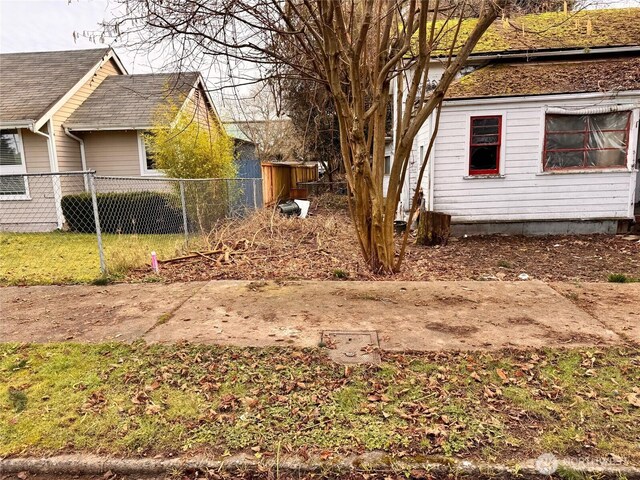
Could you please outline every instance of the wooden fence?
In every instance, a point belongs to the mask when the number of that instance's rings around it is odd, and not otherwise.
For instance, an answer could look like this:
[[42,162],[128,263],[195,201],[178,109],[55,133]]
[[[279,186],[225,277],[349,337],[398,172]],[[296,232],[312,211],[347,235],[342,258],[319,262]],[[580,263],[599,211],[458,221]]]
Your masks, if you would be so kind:
[[305,196],[298,185],[298,183],[310,182],[318,180],[318,167],[317,163],[277,162],[261,163],[262,173],[264,206],[269,206],[275,203]]

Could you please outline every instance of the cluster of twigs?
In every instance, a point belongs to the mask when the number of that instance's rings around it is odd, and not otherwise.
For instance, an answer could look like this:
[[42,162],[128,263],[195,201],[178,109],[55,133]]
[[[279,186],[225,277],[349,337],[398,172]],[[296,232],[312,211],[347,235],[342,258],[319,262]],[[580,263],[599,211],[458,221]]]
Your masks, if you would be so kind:
[[309,260],[304,269],[314,277],[319,273],[312,270],[320,268],[327,275],[335,268],[363,268],[357,250],[353,248],[353,228],[346,211],[334,206],[331,210],[319,209],[315,201],[311,209],[313,213],[307,218],[289,217],[282,215],[274,209],[261,209],[241,221],[231,220],[222,223],[212,230],[200,243],[203,248],[193,249],[185,255],[161,261],[166,268],[173,264],[178,268],[181,264],[204,260],[212,266],[220,268],[232,266],[236,269],[256,270],[267,272],[274,269],[287,268],[293,259],[305,258]]

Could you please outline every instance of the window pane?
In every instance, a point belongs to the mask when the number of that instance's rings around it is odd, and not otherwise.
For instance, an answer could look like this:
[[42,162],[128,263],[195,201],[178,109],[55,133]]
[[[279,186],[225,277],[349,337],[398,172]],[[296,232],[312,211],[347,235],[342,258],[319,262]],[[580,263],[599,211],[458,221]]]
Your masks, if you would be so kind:
[[17,132],[7,131],[0,131],[0,166],[11,166],[22,165],[22,161],[20,153],[19,142],[19,137]]
[[609,167],[624,167],[626,164],[626,152],[623,150],[597,150],[587,152],[587,164],[588,166],[604,168]]
[[386,175],[390,174],[391,166],[391,157],[389,156],[385,156],[384,161],[384,174]]
[[590,130],[626,130],[627,124],[629,118],[630,112],[616,112],[607,114],[591,115],[590,118]]
[[547,150],[570,149],[584,149],[585,140],[585,134],[581,133],[568,134],[558,133],[547,134],[546,147]]
[[570,151],[568,152],[548,152],[545,161],[545,168],[567,168],[584,166],[584,151]]
[[471,147],[471,153],[470,170],[497,170],[498,145],[489,146]]
[[26,194],[26,185],[24,177],[20,176],[10,177],[0,177],[0,195],[22,195]]
[[625,151],[627,147],[627,132],[606,132],[592,131],[590,133],[589,144],[589,148],[596,149],[613,148]]
[[155,157],[152,148],[150,144],[154,134],[150,132],[146,132],[142,135],[144,135],[144,142],[146,162],[146,170],[155,170],[156,168]]
[[472,118],[474,129],[477,127],[498,127],[499,123],[499,117],[490,117],[486,118]]
[[493,144],[498,143],[498,135],[474,135],[472,138],[472,144]]
[[586,116],[572,115],[546,115],[546,132],[558,132],[577,131],[586,130]]
[[497,126],[475,126],[474,124],[473,131],[473,135],[486,135],[490,134],[497,135],[499,132],[499,127]]

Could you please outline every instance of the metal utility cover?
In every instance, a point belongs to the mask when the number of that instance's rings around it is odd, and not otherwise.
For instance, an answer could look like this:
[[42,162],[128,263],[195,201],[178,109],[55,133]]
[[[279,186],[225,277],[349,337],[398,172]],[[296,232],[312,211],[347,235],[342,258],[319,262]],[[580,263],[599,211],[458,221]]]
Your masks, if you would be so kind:
[[324,331],[322,334],[322,342],[329,348],[329,357],[337,363],[344,364],[380,363],[380,356],[378,351],[379,345],[378,335],[376,331]]

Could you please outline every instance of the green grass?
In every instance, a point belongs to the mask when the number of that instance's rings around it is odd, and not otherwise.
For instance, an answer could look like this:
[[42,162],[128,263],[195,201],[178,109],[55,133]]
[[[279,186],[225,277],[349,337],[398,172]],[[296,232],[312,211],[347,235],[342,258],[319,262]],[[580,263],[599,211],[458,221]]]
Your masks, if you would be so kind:
[[0,455],[48,455],[72,451],[120,455],[217,454],[262,451],[355,452],[380,449],[392,454],[403,452],[407,459],[423,456],[444,456],[516,462],[548,451],[558,455],[599,458],[614,453],[633,463],[640,463],[638,409],[626,400],[640,383],[640,351],[621,348],[480,353],[382,353],[383,361],[379,366],[353,366],[347,369],[328,360],[323,349],[237,348],[183,344],[179,345],[111,344],[87,345],[65,343],[42,345],[0,344]]
[[[31,285],[42,284],[87,283],[95,281],[100,275],[98,252],[96,236],[91,234],[52,232],[50,233],[0,233],[0,285]],[[103,236],[106,261],[110,275],[118,277],[125,274],[127,270],[149,264],[151,251],[155,250],[161,258],[174,255],[181,249],[183,236],[179,235],[122,235],[108,234]]]
[[615,274],[610,274],[608,277],[608,281],[612,283],[631,283],[640,282],[640,278],[636,278],[628,276],[624,274],[617,273]]

